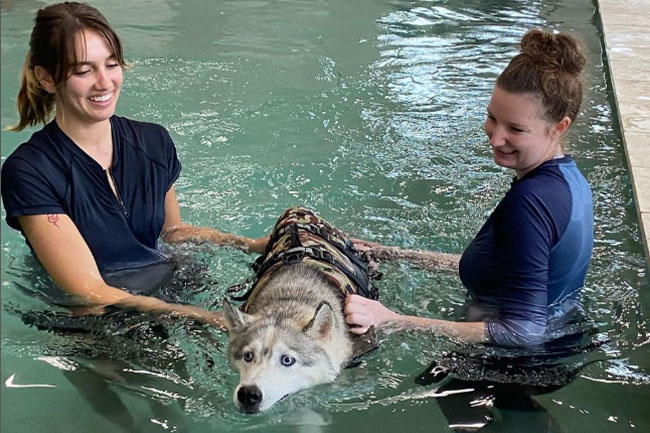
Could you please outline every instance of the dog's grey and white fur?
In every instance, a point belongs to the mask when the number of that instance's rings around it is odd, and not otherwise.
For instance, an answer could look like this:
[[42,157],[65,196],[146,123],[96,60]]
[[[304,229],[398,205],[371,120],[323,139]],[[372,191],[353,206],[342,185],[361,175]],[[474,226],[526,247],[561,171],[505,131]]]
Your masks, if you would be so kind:
[[284,397],[296,391],[334,380],[352,356],[353,348],[350,334],[344,318],[342,300],[337,288],[326,281],[318,270],[307,264],[286,265],[274,275],[248,308],[248,314],[242,312],[224,300],[224,314],[230,336],[228,358],[231,366],[240,373],[240,381],[234,392],[234,402],[241,411],[251,413],[265,410]]

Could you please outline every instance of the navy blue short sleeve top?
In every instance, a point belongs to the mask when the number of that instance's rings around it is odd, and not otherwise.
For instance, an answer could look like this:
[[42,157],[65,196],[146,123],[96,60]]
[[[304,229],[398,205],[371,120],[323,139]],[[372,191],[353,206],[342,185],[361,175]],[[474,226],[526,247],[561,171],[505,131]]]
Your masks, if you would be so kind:
[[[66,214],[72,219],[91,251],[102,275],[124,269],[132,269],[158,263],[167,259],[156,248],[165,218],[165,195],[180,174],[181,167],[171,137],[163,127],[155,124],[139,122],[116,116],[110,118],[113,142],[113,164],[106,171],[77,145],[52,121],[21,145],[7,158],[2,168],[2,197],[6,213],[6,221],[13,228],[21,230],[17,217],[26,215],[49,214]],[[117,190],[117,196],[113,191],[107,178],[110,173]]]
[[570,155],[545,162],[519,180],[514,181],[510,189],[464,252],[459,267],[461,281],[477,302],[497,313],[487,322],[486,331],[492,342],[500,345],[519,346],[544,342],[547,323],[554,307],[572,295],[577,295],[584,282],[593,247],[593,209],[591,189]]

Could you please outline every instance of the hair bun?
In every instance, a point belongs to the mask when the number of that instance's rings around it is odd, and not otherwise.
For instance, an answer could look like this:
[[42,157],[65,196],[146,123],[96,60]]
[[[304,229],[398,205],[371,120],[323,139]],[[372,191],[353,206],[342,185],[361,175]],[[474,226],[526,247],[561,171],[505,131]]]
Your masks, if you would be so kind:
[[561,71],[572,74],[580,74],[584,69],[586,62],[586,57],[583,52],[581,45],[575,37],[566,33],[560,33],[556,34],[536,29],[527,32],[522,39],[521,44],[521,52],[529,57],[530,60],[543,70],[550,71],[554,70],[559,72]]

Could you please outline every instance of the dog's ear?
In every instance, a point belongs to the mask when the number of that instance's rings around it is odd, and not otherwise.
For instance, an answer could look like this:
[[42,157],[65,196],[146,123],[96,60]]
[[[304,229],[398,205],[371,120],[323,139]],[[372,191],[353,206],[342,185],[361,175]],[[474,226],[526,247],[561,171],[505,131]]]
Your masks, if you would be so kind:
[[240,332],[244,330],[248,324],[250,315],[242,312],[237,308],[230,303],[227,298],[224,298],[223,305],[223,310],[227,328],[230,333],[236,332]]
[[333,311],[329,303],[323,301],[316,309],[314,317],[312,319],[305,328],[306,333],[311,337],[315,339],[322,339],[327,338],[330,334],[334,325],[334,321],[335,319]]

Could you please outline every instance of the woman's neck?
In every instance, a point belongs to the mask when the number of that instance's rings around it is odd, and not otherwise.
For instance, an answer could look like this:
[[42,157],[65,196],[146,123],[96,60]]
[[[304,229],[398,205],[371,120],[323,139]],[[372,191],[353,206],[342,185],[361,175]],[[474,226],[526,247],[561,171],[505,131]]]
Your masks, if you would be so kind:
[[562,147],[559,142],[554,142],[548,149],[545,153],[543,157],[541,157],[539,161],[533,165],[522,169],[515,170],[517,179],[521,179],[526,175],[545,162],[553,159],[560,158],[564,156],[564,151]]
[[71,140],[105,169],[111,166],[113,150],[111,124],[109,119],[99,122],[91,124],[84,123],[83,125],[57,114],[55,121],[59,127]]

